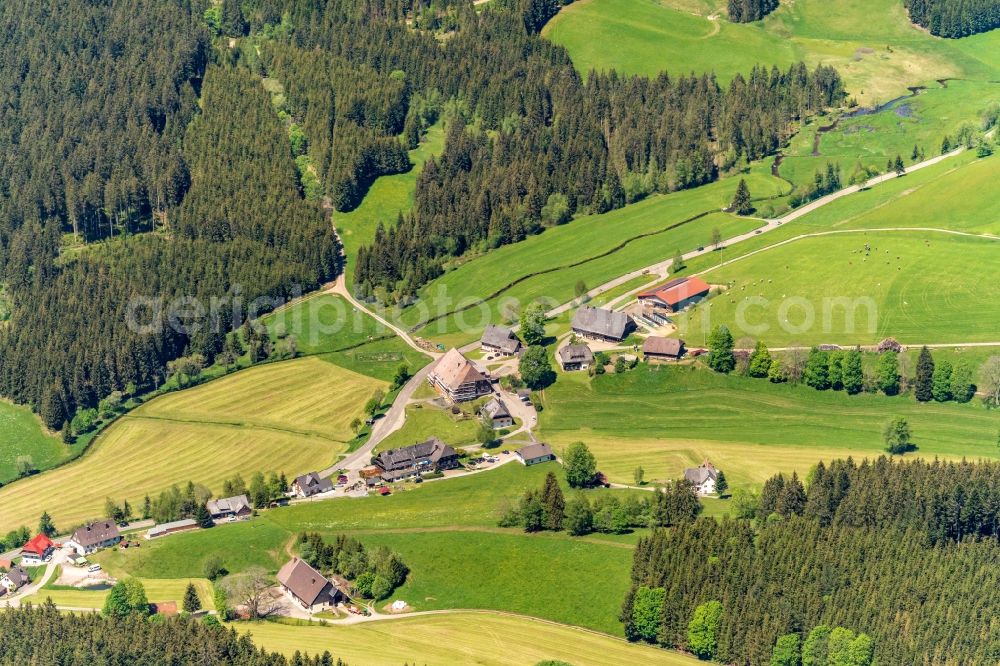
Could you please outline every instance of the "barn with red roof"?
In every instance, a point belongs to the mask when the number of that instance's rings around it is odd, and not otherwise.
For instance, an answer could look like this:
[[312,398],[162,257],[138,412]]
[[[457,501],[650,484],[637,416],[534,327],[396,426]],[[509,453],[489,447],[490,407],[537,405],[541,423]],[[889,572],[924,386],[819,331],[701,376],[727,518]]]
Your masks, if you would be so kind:
[[637,298],[642,308],[642,312],[644,316],[660,323],[665,323],[668,316],[696,303],[708,295],[710,287],[705,281],[698,277],[684,277],[671,280],[651,290],[638,294]]

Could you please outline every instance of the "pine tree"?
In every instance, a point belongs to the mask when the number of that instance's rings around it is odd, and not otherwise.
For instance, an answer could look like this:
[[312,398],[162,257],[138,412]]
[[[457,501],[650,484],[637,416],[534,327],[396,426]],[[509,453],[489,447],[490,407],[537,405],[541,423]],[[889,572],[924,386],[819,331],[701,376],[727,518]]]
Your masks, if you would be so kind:
[[561,489],[554,473],[549,472],[546,476],[541,496],[541,501],[544,511],[544,523],[545,529],[553,531],[558,531],[562,529],[565,512],[565,500]]
[[48,537],[56,536],[57,530],[51,518],[47,511],[42,513],[39,521],[39,525],[38,529],[40,533],[45,535]]
[[196,507],[194,514],[194,520],[203,528],[210,528],[214,526],[213,520],[205,504],[200,502],[199,502]]
[[719,497],[724,497],[729,487],[728,482],[723,471],[718,469],[717,473],[716,484],[716,492]]
[[889,351],[885,351],[879,357],[876,369],[876,381],[878,389],[888,395],[896,395],[900,390],[898,357],[896,352]]
[[935,369],[935,364],[931,353],[927,347],[923,346],[919,355],[916,368],[915,387],[915,396],[918,402],[927,402],[934,399],[934,386],[933,377]]
[[946,359],[936,363],[932,378],[932,394],[935,401],[942,402],[947,401],[952,399],[952,364]]
[[196,588],[193,583],[189,583],[184,594],[183,605],[183,611],[190,613],[195,613],[201,609],[201,602]]
[[750,193],[746,180],[741,178],[738,184],[734,198],[731,205],[731,209],[738,215],[750,215],[754,210]]
[[860,349],[853,349],[846,354],[842,364],[842,384],[845,391],[849,394],[856,394],[861,392],[864,387],[864,379],[862,359],[862,355]]

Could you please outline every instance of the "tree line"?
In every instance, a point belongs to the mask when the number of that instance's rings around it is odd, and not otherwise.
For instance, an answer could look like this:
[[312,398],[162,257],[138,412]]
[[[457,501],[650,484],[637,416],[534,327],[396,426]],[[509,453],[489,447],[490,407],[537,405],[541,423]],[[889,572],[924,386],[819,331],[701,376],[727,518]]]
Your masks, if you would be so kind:
[[64,666],[83,666],[97,663],[162,664],[167,654],[173,663],[195,663],[207,666],[286,666],[293,664],[304,666],[347,666],[328,652],[310,657],[297,652],[291,660],[276,652],[268,652],[255,646],[250,636],[219,626],[215,618],[200,620],[182,616],[167,618],[161,615],[148,617],[143,613],[110,614],[84,613],[77,614],[60,612],[50,600],[40,606],[26,605],[0,614],[0,627],[4,640],[0,645],[0,664],[60,664]]
[[957,542],[968,538],[996,540],[1000,535],[1000,526],[995,518],[1000,514],[1000,462],[955,462],[914,460],[902,461],[880,457],[873,461],[834,460],[828,466],[821,462],[811,471],[807,491],[796,477],[788,479],[779,474],[766,481],[759,499],[758,517],[766,518],[773,513],[785,517],[800,515],[815,520],[824,526],[839,525],[852,527],[910,529],[925,533],[928,543]]
[[[892,339],[884,340],[873,353],[878,356],[873,369],[865,368],[865,355],[859,347],[846,350],[814,347],[807,351],[795,349],[779,357],[773,356],[763,341],[758,341],[749,353],[736,351],[733,336],[724,324],[714,328],[708,339],[707,365],[715,371],[767,379],[773,383],[791,382],[804,384],[817,390],[841,390],[853,395],[863,392],[897,395],[912,390],[917,401],[957,402],[966,403],[972,400],[978,388],[975,382],[975,368],[967,361],[952,362],[945,360],[935,362],[931,350],[922,346],[913,376],[909,376],[901,367],[900,358],[902,347]],[[983,364],[981,371],[986,380],[988,395],[983,401],[988,406],[999,404],[991,395],[1000,396],[1000,358],[992,357]]]
[[995,29],[1000,26],[1000,1],[996,0],[904,0],[911,20],[918,25],[929,30],[933,35],[949,38],[958,38]]
[[[931,545],[926,532],[917,527],[858,527],[838,522],[825,526],[818,520],[795,515],[758,521],[703,519],[658,531],[638,542],[632,570],[632,586],[625,599],[621,617],[630,640],[646,640],[663,646],[688,650],[706,658],[742,666],[769,664],[775,653],[793,654],[783,663],[908,665],[918,663],[994,663],[1000,654],[1000,639],[990,626],[999,608],[994,595],[982,593],[1000,580],[995,566],[997,543],[992,539],[943,540]],[[858,660],[795,661],[795,646],[807,643],[814,627],[842,627],[852,634],[838,633],[837,643],[864,635],[871,638],[843,654],[855,654]],[[890,502],[878,478],[871,490],[879,502]]]
[[549,531],[565,531],[574,537],[593,533],[624,534],[636,528],[666,527],[694,520],[703,509],[692,486],[687,481],[678,481],[659,488],[641,500],[633,493],[620,498],[606,492],[592,500],[581,492],[566,500],[554,473],[548,472],[541,490],[527,489],[518,502],[505,508],[498,521],[499,527],[520,527],[526,532]]

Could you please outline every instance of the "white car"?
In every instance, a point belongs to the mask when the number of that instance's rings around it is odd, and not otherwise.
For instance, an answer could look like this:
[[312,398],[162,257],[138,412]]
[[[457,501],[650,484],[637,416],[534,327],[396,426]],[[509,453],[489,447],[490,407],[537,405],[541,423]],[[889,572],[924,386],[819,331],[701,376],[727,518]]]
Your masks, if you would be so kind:
[[94,573],[98,572],[102,570],[102,568],[100,564],[93,564],[88,567],[88,572],[90,573]]

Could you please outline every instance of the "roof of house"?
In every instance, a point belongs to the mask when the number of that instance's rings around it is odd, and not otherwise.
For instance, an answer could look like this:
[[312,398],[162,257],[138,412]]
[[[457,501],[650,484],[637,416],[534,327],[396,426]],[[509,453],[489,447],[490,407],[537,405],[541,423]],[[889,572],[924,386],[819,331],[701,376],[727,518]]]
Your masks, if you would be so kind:
[[6,578],[16,587],[20,587],[30,582],[29,576],[25,570],[19,566],[14,566],[3,576]]
[[284,565],[277,574],[277,580],[305,604],[310,606],[316,603],[325,590],[329,594],[328,586],[333,586],[325,577],[305,561],[295,557]]
[[688,299],[709,292],[710,286],[703,280],[697,276],[688,278],[676,278],[651,290],[638,294],[637,299],[656,299],[670,306],[674,306]]
[[553,457],[553,453],[551,449],[547,444],[541,443],[534,443],[521,448],[517,453],[523,460],[535,459],[543,457]]
[[237,496],[208,501],[207,508],[210,514],[215,515],[226,513],[239,513],[253,510],[245,493]]
[[181,529],[192,528],[198,526],[198,522],[193,519],[183,519],[181,520],[169,522],[156,525],[148,530],[147,534],[152,537],[158,536],[173,531]]
[[702,484],[709,479],[715,480],[717,477],[717,471],[711,463],[706,461],[697,468],[689,468],[684,470],[684,478],[688,481],[697,486]]
[[333,489],[333,484],[331,478],[320,478],[318,472],[311,472],[295,478],[295,482],[304,493],[308,495],[316,494],[328,491]]
[[576,311],[571,324],[574,330],[619,339],[624,338],[632,321],[630,316],[624,313],[610,310],[583,306]]
[[11,559],[0,558],[0,569],[8,570],[14,565]]
[[493,324],[489,324],[484,331],[481,340],[481,344],[497,348],[506,353],[513,353],[517,351],[521,344],[519,340],[510,328],[498,326]]
[[87,547],[99,544],[119,537],[119,531],[117,526],[114,521],[108,520],[104,520],[91,523],[78,528],[72,535],[72,541],[81,546]]
[[645,341],[642,349],[644,354],[679,356],[683,348],[684,342],[678,339],[650,336]]
[[40,556],[44,554],[48,549],[54,548],[55,544],[49,537],[42,533],[40,533],[23,545],[21,549],[22,554],[27,553],[36,554]]
[[431,372],[437,377],[439,382],[450,388],[455,389],[465,384],[474,382],[487,381],[485,375],[470,361],[456,349],[452,348],[439,359]]
[[422,462],[438,463],[442,458],[458,455],[454,449],[437,438],[432,437],[426,441],[405,447],[384,451],[377,456],[377,464],[386,471],[398,470],[412,467]]
[[584,344],[574,344],[562,347],[558,352],[559,357],[563,364],[572,363],[592,362],[594,357],[592,352],[588,346]]
[[483,411],[489,418],[493,419],[510,418],[511,414],[503,401],[498,398],[494,398],[483,406]]

